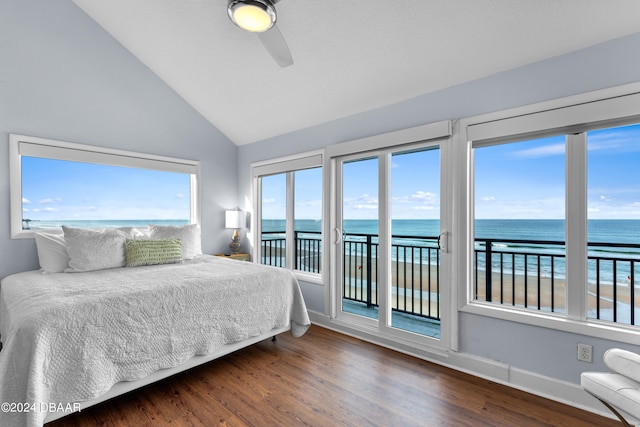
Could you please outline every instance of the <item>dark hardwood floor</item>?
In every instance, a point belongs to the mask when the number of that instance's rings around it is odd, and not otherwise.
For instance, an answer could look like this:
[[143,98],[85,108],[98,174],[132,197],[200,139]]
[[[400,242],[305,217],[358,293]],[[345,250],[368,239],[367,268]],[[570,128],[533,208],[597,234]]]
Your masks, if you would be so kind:
[[377,346],[313,325],[302,338],[292,338],[288,333],[280,335],[275,343],[267,340],[202,366],[48,424],[49,427],[86,426],[325,426],[557,426],[621,426],[618,422],[465,374]]

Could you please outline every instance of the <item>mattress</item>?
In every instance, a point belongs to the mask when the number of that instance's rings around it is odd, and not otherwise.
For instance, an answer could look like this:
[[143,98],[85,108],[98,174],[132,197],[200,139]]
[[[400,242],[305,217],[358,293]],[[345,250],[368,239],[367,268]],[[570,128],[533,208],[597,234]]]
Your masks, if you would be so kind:
[[227,344],[239,342],[266,333],[275,328],[290,327],[291,334],[297,337],[304,334],[310,323],[298,282],[292,272],[279,268],[209,256],[203,256],[178,264],[122,268],[80,273],[64,273],[44,274],[36,270],[7,276],[0,284],[0,335],[3,345],[0,355],[0,402],[13,403],[13,411],[0,411],[0,426],[41,426],[48,412],[96,398],[121,381],[138,380],[158,370],[177,366],[196,355],[206,355]]

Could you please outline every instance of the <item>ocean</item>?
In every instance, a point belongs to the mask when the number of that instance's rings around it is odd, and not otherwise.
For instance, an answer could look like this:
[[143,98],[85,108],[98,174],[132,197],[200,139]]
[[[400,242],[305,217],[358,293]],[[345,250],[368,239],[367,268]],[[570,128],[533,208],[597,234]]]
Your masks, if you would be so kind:
[[[475,238],[480,239],[507,240],[511,239],[561,241],[565,241],[565,220],[520,220],[516,219],[506,220],[480,219],[475,221]],[[589,220],[588,225],[588,242],[640,244],[640,220]],[[416,236],[437,238],[440,232],[440,220],[403,220],[392,220],[392,235]],[[378,220],[345,220],[343,226],[346,234],[369,234],[378,235]],[[315,232],[321,232],[322,222],[317,220],[295,220],[295,229],[300,231]],[[263,232],[285,232],[285,220],[271,220],[263,220],[262,227]]]

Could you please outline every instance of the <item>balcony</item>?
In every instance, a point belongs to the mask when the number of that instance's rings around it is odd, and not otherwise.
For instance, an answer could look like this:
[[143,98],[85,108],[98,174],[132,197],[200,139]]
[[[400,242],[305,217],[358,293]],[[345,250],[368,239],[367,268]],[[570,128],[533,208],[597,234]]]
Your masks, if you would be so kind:
[[[565,260],[565,243],[561,241],[476,239],[474,251],[474,300],[551,313],[566,313],[565,288],[566,269]],[[422,237],[394,235],[392,239],[392,326],[433,336],[439,336],[440,308],[440,257],[437,237]],[[635,290],[640,284],[640,244],[588,243],[588,317],[622,324],[635,325],[640,323],[640,293]],[[345,234],[343,238],[343,267],[342,290],[344,310],[370,317],[377,318],[378,302],[377,284],[378,280],[378,235],[364,234]],[[322,249],[320,232],[295,231],[294,269],[319,274],[321,266]],[[262,235],[262,264],[285,266],[285,232],[269,232]]]
[[[520,240],[476,239],[474,253],[475,260],[474,295],[476,300],[491,302],[541,311],[560,313],[566,313],[565,288],[566,273],[565,252],[565,242],[542,240]],[[635,291],[640,285],[640,244],[588,242],[588,273],[587,291],[588,295],[588,317],[622,324],[635,325],[640,324],[640,292]]]

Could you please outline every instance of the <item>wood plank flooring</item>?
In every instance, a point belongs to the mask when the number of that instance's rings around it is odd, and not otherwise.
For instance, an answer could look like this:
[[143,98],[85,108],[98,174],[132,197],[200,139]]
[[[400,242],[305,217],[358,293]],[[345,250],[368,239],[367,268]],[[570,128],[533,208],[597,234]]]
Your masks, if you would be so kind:
[[466,426],[519,427],[536,426],[597,427],[620,426],[618,422],[465,374],[377,346],[313,325],[302,338],[293,338],[287,333],[280,335],[275,343],[267,340],[202,366],[48,424],[47,427],[98,426],[138,427],[145,426],[355,426]]

